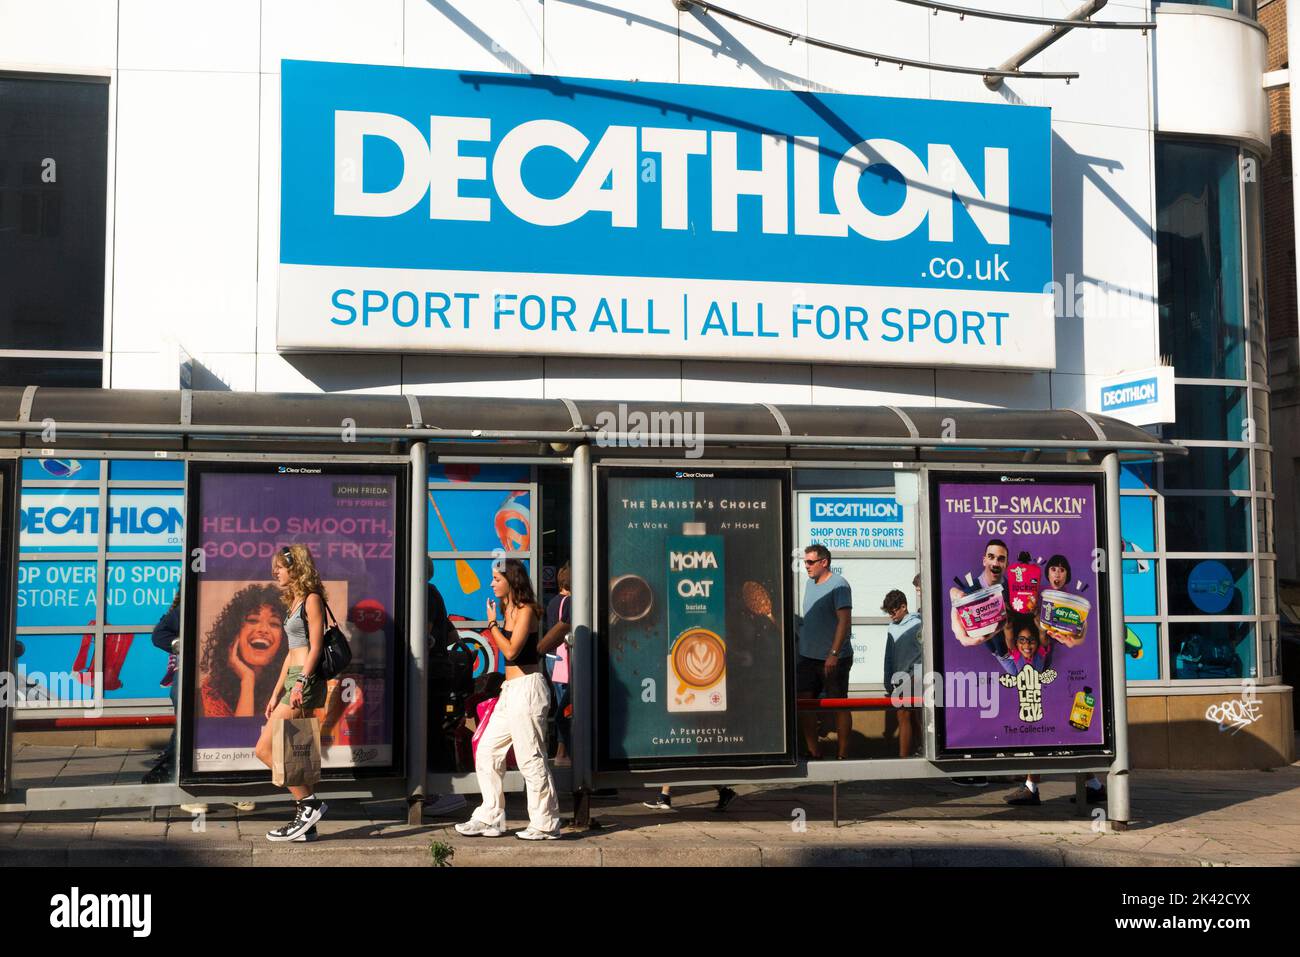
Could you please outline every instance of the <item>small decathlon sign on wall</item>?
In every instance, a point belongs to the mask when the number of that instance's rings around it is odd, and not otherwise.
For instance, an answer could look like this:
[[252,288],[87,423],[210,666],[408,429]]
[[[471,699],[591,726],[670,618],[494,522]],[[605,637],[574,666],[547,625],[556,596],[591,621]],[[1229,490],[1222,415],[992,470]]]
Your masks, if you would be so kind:
[[1101,380],[1089,396],[1088,411],[1107,415],[1140,426],[1175,422],[1174,383],[1174,367],[1160,366],[1126,373]]
[[319,349],[616,355],[1031,368],[1052,368],[1055,358],[1051,292],[1050,113],[1044,108],[287,61],[282,72],[282,210],[277,346],[283,351]]

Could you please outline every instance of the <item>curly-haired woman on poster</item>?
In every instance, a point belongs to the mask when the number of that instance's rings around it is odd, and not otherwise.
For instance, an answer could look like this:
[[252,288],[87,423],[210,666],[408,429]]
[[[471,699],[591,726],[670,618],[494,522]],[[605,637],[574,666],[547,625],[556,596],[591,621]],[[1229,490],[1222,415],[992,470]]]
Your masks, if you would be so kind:
[[[284,627],[288,648],[280,680],[273,694],[267,698],[264,713],[267,720],[255,748],[256,756],[269,768],[272,764],[272,730],[279,719],[294,717],[296,712],[310,712],[325,705],[327,691],[326,682],[314,674],[323,649],[326,611],[324,588],[307,546],[296,544],[279,550],[272,559],[272,573],[285,606],[290,609]],[[303,841],[313,839],[316,824],[327,810],[327,803],[317,798],[310,787],[290,785],[289,790],[298,804],[292,822],[267,832],[270,841]]]
[[546,840],[559,838],[560,822],[554,784],[546,757],[546,719],[551,697],[542,671],[538,645],[537,624],[542,613],[526,570],[518,559],[505,559],[493,572],[491,587],[501,605],[489,598],[486,606],[491,637],[505,658],[506,668],[501,693],[476,751],[476,771],[483,800],[469,821],[456,825],[457,832],[469,836],[502,836],[506,825],[503,782],[508,752],[513,745],[516,761],[526,785],[530,826],[515,835],[524,840]]
[[279,591],[272,585],[252,584],[238,591],[224,607],[209,632],[201,655],[200,670],[203,676],[200,687],[204,717],[253,717],[278,685],[286,656],[283,603]]

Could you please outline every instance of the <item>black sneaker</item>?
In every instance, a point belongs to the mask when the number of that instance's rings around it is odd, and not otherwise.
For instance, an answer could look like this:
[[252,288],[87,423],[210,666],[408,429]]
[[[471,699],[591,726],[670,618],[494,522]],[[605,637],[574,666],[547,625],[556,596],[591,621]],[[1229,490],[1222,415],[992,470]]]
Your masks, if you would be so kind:
[[320,820],[327,809],[327,804],[321,800],[312,804],[302,802],[298,803],[294,819],[290,823],[267,832],[267,839],[274,842],[295,841],[304,835]]
[[735,791],[728,787],[722,787],[718,789],[718,799],[714,809],[715,812],[724,812],[737,795]]
[[956,777],[951,779],[952,783],[958,786],[976,788],[986,787],[988,784],[988,778],[981,776],[974,777]]
[[643,802],[643,806],[647,808],[659,810],[671,810],[672,808],[670,795],[660,793],[654,799]]
[[1005,799],[1008,805],[1021,806],[1037,806],[1041,805],[1041,798],[1037,791],[1031,791],[1029,788],[1022,786],[1019,790]]
[[266,834],[267,839],[274,842],[292,841],[305,834],[310,827],[310,823],[305,821],[305,806],[299,803],[295,809],[295,815],[292,821],[285,825],[269,830]]
[[[1085,787],[1086,795],[1086,800],[1088,804],[1105,803],[1107,796],[1105,784],[1097,788]],[[1070,802],[1076,804],[1076,797],[1071,795]]]

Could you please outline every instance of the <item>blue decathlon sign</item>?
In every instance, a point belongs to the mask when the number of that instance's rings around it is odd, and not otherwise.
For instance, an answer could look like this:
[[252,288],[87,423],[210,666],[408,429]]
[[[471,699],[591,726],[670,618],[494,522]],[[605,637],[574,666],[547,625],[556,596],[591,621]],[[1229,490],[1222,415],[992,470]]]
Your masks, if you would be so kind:
[[1103,388],[1101,392],[1101,411],[1106,412],[1142,405],[1156,404],[1159,400],[1158,380],[1153,377]]
[[278,348],[585,354],[1052,368],[1055,358],[1051,292],[1050,113],[1045,108],[856,96],[289,61],[282,66],[281,255]]
[[810,516],[812,521],[868,522],[903,522],[903,507],[892,498],[871,498],[855,496],[853,497],[814,497],[809,500]]

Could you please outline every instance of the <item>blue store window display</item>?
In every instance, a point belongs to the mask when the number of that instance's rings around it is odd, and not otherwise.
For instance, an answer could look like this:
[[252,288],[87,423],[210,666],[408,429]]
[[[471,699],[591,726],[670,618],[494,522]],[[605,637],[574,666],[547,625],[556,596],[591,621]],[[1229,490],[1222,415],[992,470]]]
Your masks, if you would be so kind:
[[149,633],[173,600],[179,586],[184,528],[184,464],[173,461],[70,459],[28,458],[22,462],[17,603],[18,668],[24,676],[26,707],[159,706],[160,711],[170,710],[168,690],[162,683],[170,674],[168,654],[152,645]]
[[494,569],[504,557],[518,558],[536,583],[532,508],[536,497],[536,486],[529,466],[433,463],[430,467],[427,492],[427,546],[433,569],[432,582],[444,600],[449,618],[456,623],[460,635],[476,650],[474,677],[493,671],[504,673],[505,666],[486,630],[485,610]]

